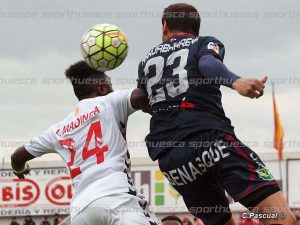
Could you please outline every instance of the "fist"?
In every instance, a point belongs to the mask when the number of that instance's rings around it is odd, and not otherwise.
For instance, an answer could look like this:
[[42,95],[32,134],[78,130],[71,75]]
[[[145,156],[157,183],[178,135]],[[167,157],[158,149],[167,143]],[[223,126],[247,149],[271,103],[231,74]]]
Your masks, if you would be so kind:
[[30,166],[29,166],[26,162],[25,167],[22,171],[15,171],[14,169],[13,173],[20,179],[24,179],[26,177],[23,175],[29,174],[31,170]]

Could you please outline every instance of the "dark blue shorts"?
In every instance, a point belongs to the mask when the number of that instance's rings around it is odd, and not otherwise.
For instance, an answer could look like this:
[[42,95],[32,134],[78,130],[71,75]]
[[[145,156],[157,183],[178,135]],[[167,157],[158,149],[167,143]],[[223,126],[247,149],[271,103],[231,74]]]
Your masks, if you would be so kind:
[[159,166],[164,175],[171,183],[176,190],[182,195],[186,205],[190,212],[195,216],[203,220],[205,224],[217,225],[226,223],[231,217],[228,200],[226,196],[225,191],[235,200],[250,209],[269,196],[281,190],[277,183],[258,155],[249,148],[241,143],[233,134],[228,134],[224,132],[215,130],[208,130],[173,147],[160,156],[159,161]]

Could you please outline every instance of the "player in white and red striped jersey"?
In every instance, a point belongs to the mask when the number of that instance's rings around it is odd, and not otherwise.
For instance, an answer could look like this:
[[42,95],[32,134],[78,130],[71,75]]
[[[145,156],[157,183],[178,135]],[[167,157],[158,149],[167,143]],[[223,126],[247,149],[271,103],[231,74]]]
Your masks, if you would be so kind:
[[157,224],[145,210],[145,200],[138,195],[133,185],[129,174],[130,170],[129,154],[125,137],[125,133],[128,116],[138,109],[143,109],[147,104],[147,98],[143,90],[139,89],[129,90],[113,91],[110,79],[105,73],[92,69],[81,60],[66,70],[66,77],[71,81],[75,94],[79,100],[73,112],[60,122],[53,125],[44,133],[31,139],[26,145],[17,149],[11,157],[13,171],[21,180],[30,170],[30,166],[25,162],[48,153],[58,153],[65,162],[69,168],[74,190],[73,198],[71,204],[71,219],[73,225],[105,225],[112,224],[132,225]]

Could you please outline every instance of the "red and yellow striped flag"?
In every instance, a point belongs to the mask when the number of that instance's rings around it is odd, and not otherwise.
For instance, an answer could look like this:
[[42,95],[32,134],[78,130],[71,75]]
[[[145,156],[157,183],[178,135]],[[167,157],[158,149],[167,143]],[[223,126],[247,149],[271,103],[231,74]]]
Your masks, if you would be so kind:
[[272,94],[273,96],[273,100],[274,118],[274,128],[275,126],[274,135],[274,143],[273,147],[278,151],[279,160],[283,160],[283,149],[284,145],[283,141],[284,135],[284,131],[281,122],[278,110],[277,105],[275,98],[274,91],[274,86],[273,88]]

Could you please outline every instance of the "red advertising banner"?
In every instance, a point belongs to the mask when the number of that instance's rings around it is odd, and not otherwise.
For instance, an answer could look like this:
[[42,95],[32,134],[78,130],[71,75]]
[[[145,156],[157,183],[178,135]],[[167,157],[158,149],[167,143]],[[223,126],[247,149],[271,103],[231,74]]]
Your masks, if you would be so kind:
[[15,216],[31,214],[32,215],[51,215],[54,213],[69,214],[69,206],[72,196],[72,187],[71,180],[68,174],[68,170],[63,167],[58,168],[40,168],[32,169],[31,173],[23,180],[17,179],[14,175],[11,170],[0,170],[0,216]]

